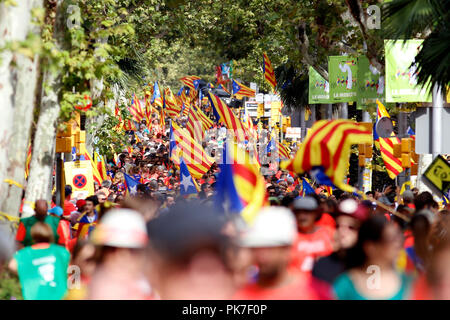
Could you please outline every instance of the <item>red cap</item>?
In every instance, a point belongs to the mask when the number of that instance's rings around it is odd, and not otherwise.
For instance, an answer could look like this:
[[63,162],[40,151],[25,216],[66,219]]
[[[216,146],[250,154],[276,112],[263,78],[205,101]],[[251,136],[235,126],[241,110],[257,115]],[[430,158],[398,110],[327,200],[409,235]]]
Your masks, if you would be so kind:
[[86,201],[83,199],[81,199],[76,202],[76,207],[79,209],[86,204]]

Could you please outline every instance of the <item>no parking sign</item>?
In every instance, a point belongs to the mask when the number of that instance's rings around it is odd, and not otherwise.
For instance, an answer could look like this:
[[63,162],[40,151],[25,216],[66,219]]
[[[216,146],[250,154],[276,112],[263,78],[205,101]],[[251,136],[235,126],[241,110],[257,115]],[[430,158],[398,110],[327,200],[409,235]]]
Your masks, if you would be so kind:
[[66,183],[72,186],[73,193],[72,194],[72,198],[83,199],[90,195],[94,195],[94,184],[91,161],[83,160],[82,161],[68,162],[64,162],[65,175],[65,179]]

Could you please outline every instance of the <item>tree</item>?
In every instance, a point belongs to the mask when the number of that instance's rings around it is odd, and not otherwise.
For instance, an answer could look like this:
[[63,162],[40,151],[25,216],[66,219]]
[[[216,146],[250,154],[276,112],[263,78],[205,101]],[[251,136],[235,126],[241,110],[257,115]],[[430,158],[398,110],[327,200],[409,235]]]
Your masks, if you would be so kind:
[[424,85],[428,84],[432,86],[436,84],[444,88],[450,84],[450,35],[449,31],[450,9],[450,0],[444,0],[423,1],[415,0],[409,1],[401,0],[395,0],[385,4],[383,18],[383,24],[387,37],[398,40],[399,39],[424,38],[424,42],[420,51],[416,57],[416,61],[418,66],[418,85]]

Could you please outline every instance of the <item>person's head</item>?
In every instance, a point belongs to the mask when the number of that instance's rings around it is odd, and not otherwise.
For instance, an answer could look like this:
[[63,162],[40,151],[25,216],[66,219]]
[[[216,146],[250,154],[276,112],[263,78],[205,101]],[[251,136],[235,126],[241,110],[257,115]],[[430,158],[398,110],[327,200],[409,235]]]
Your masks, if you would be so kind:
[[231,271],[226,253],[231,244],[228,237],[222,234],[223,223],[217,215],[212,214],[211,208],[196,202],[187,202],[180,204],[171,207],[167,213],[158,217],[147,224],[147,228],[150,240],[148,250],[148,277],[162,299],[228,299],[234,292]]
[[91,214],[94,213],[95,206],[99,203],[98,202],[97,196],[91,196],[85,199],[85,208],[84,206],[85,211],[87,214]]
[[83,199],[81,199],[77,201],[76,204],[76,205],[78,212],[83,212],[84,210],[85,204],[86,206],[86,201]]
[[417,212],[423,209],[425,209],[430,210],[436,213],[438,212],[439,207],[438,203],[434,200],[432,195],[430,192],[426,191],[417,195],[414,199],[414,204]]
[[317,208],[318,210],[318,203],[313,197],[307,196],[299,198],[294,202],[293,207],[293,211],[295,215],[297,221],[298,231],[302,233],[307,233],[311,232],[314,228],[315,223],[318,215]]
[[104,180],[102,183],[102,188],[110,189],[112,184],[113,183],[109,180]]
[[414,197],[416,197],[419,193],[419,189],[415,187],[415,189],[414,187],[411,191],[413,192]]
[[38,220],[43,221],[47,215],[48,213],[48,205],[46,201],[42,199],[38,200],[36,200],[35,205],[35,215]]
[[355,200],[351,199],[347,199],[340,203],[337,209],[336,226],[336,230],[335,237],[337,249],[347,249],[355,245],[357,241],[358,235],[358,231],[361,224],[368,216],[368,210],[363,206],[358,204]]
[[404,205],[413,204],[414,202],[414,194],[413,192],[409,190],[405,190],[401,196],[402,196],[403,202]]
[[57,206],[56,206],[52,208],[48,211],[48,215],[49,214],[56,217],[60,218],[63,214],[63,209],[61,207]]
[[258,279],[261,281],[273,279],[282,273],[286,271],[291,257],[290,255],[293,243],[297,234],[296,221],[295,217],[289,209],[282,207],[268,207],[261,210],[258,214],[253,224],[241,237],[239,241],[240,246],[251,249],[253,260],[258,268]]
[[65,191],[64,189],[65,193],[64,194],[66,199],[69,200],[71,199],[72,192],[72,188],[71,185],[66,185],[65,187]]
[[101,191],[96,194],[98,200],[98,204],[99,203],[101,204],[106,202],[107,198],[106,194],[103,192]]
[[[144,251],[148,241],[148,237],[144,217],[138,212],[133,210],[120,208],[121,209],[114,208],[107,211],[101,219],[92,233],[90,239],[92,243],[96,246],[96,251],[95,258],[97,266],[101,266],[103,270],[107,269],[114,271],[113,274],[120,274],[134,277],[144,271]],[[102,287],[96,290],[102,291]]]
[[33,241],[35,244],[40,243],[50,243],[54,242],[54,237],[53,232],[50,226],[47,224],[43,222],[38,222],[33,225],[33,226],[30,231],[31,237]]
[[354,247],[349,250],[348,259],[348,268],[357,267],[361,268],[370,265],[377,265],[381,267],[394,267],[394,266],[399,254],[403,247],[403,236],[399,228],[396,224],[389,222],[384,215],[379,215],[377,214],[370,217],[361,224],[358,234],[358,239]]
[[175,205],[175,201],[174,196],[170,195],[169,194],[166,198],[166,199],[165,203],[168,208],[173,207],[171,206]]
[[71,261],[71,265],[77,265],[80,269],[80,275],[82,278],[89,279],[94,272],[95,268],[95,259],[94,261],[95,253],[95,246],[87,240],[78,240],[72,252]]

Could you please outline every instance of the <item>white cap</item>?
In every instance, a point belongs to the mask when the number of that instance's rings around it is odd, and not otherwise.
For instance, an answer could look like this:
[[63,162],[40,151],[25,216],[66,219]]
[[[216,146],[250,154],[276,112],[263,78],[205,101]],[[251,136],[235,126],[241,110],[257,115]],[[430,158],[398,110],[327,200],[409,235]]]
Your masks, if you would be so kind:
[[293,244],[297,234],[297,225],[295,217],[289,209],[282,207],[264,207],[258,214],[253,224],[242,236],[239,242],[242,247],[269,247],[288,246]]
[[94,244],[122,248],[142,248],[146,246],[148,238],[145,221],[141,214],[136,211],[129,209],[112,209],[103,216],[98,224],[93,231],[91,239]]

